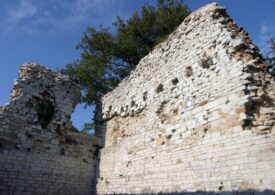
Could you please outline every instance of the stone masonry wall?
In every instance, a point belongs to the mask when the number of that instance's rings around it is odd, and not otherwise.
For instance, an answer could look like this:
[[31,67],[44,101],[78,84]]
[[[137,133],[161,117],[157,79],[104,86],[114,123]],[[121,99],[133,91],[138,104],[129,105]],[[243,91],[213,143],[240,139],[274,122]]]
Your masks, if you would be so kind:
[[96,157],[99,147],[97,139],[76,132],[70,121],[70,116],[74,109],[80,95],[77,85],[67,78],[37,64],[23,64],[20,70],[19,78],[15,81],[11,96],[10,103],[4,106],[0,112],[0,194],[91,194],[94,190],[94,179],[96,168]]
[[97,179],[97,194],[116,193],[126,193],[131,194],[169,192],[219,192],[275,190],[275,129],[274,125],[275,117],[275,80],[265,71],[266,67],[258,50],[252,43],[246,32],[235,24],[222,7],[214,3],[202,8],[193,13],[170,35],[166,41],[160,44],[148,55],[142,59],[130,76],[120,83],[117,88],[103,97],[102,102],[102,112],[97,115],[97,129],[105,133],[105,146],[100,152],[100,164]]

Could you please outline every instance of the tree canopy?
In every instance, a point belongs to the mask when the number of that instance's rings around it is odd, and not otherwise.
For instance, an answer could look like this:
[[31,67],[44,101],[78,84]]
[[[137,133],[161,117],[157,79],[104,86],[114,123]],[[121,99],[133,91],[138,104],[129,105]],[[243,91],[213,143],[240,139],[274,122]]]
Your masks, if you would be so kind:
[[268,57],[268,61],[269,61],[271,65],[270,72],[274,77],[275,75],[275,39],[273,38],[271,38],[270,41],[270,51],[271,55],[270,56],[272,57]]
[[106,93],[111,90],[124,78],[128,75],[133,68],[137,65],[141,58],[148,54],[156,45],[162,41],[189,15],[190,11],[188,7],[180,0],[158,0],[156,6],[147,4],[143,5],[140,12],[136,12],[126,21],[119,17],[118,16],[113,26],[116,32],[112,34],[109,29],[102,26],[98,29],[92,27],[88,27],[77,47],[81,52],[80,59],[66,66],[61,72],[67,75],[80,85],[82,92],[81,102],[86,103],[86,105],[93,105]]
[[268,53],[266,54],[264,58],[267,63],[271,65],[267,68],[267,70],[272,76],[275,76],[275,39],[271,37],[270,37],[268,41],[269,47]]

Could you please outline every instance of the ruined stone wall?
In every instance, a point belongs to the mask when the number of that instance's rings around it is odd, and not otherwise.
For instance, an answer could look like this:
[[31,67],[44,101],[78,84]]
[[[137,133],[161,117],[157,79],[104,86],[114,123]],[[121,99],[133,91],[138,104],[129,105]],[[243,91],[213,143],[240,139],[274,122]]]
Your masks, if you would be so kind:
[[275,115],[274,99],[275,101],[274,78],[266,73],[264,64],[258,50],[251,42],[246,32],[235,24],[227,15],[225,9],[214,3],[206,6],[191,14],[166,41],[157,46],[151,53],[142,59],[130,76],[120,83],[116,89],[102,98],[102,115],[98,114],[97,129],[106,132],[105,141],[105,146],[100,153],[100,164],[97,182],[97,194],[116,193],[129,193],[127,194],[158,192],[218,192],[275,190],[275,138],[275,129],[274,125]]
[[19,78],[15,81],[11,96],[10,102],[1,109],[0,114],[0,194],[91,194],[93,191],[96,162],[96,157],[99,148],[98,141],[93,137],[88,137],[77,132],[72,125],[70,120],[70,116],[74,109],[80,95],[77,85],[67,78],[37,64],[23,64],[20,70]]

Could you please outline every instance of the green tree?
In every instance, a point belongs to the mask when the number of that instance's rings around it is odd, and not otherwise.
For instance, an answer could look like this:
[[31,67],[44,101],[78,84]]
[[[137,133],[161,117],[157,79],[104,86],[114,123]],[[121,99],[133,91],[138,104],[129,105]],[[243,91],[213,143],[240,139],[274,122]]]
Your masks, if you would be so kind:
[[87,105],[94,105],[102,96],[112,89],[124,78],[128,75],[133,68],[137,65],[141,58],[148,54],[155,46],[166,38],[184,19],[190,12],[189,8],[180,0],[158,0],[156,6],[145,4],[141,9],[140,13],[136,12],[129,19],[125,21],[118,16],[114,24],[115,32],[117,32],[112,34],[107,28],[101,26],[98,31],[93,27],[88,27],[80,43],[77,47],[81,52],[80,59],[66,66],[61,72],[67,75],[80,85],[82,92],[82,96],[81,101]]
[[270,65],[270,67],[268,71],[272,74],[271,75],[275,76],[275,40],[274,38],[270,38],[270,51],[267,57],[266,56],[266,60]]
[[271,50],[272,54],[271,61],[271,67],[272,65],[271,69],[271,73],[274,77],[275,75],[275,39],[272,38],[271,41]]

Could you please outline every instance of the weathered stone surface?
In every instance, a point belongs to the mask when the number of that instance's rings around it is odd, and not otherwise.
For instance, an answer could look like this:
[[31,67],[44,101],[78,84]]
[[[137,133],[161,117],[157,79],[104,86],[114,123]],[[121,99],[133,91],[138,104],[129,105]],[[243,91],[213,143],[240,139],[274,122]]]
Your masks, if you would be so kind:
[[25,64],[21,67],[18,80],[16,80],[12,91],[10,103],[4,106],[0,113],[0,194],[92,194],[96,167],[95,153],[98,153],[98,141],[93,137],[88,137],[75,131],[70,120],[70,116],[74,109],[79,97],[80,92],[76,84],[71,81],[67,78],[37,64]]
[[[88,137],[76,132],[70,122],[70,117],[80,93],[76,85],[67,78],[37,64],[23,64],[13,89],[10,103],[0,108],[0,194],[120,194],[180,193],[229,192],[236,193],[245,191],[249,194],[256,192],[275,193],[275,151],[274,147],[275,139],[275,80],[265,72],[266,67],[257,49],[251,42],[246,32],[235,24],[227,15],[225,9],[214,3],[206,6],[193,13],[162,43],[157,46],[150,54],[143,58],[129,77],[122,81],[115,90],[105,95],[97,107],[96,120],[97,137]],[[105,145],[100,151],[103,137]]]
[[275,112],[274,102],[275,98],[274,78],[265,72],[261,55],[253,44],[244,30],[238,27],[227,15],[225,9],[214,3],[206,6],[191,14],[166,41],[160,44],[148,55],[142,59],[130,76],[121,82],[117,88],[103,97],[102,102],[102,114],[98,113],[98,129],[106,133],[105,140],[105,147],[101,150],[99,175],[97,181],[97,194],[126,193],[192,192],[198,191],[209,192],[219,192],[275,190],[274,116]]

